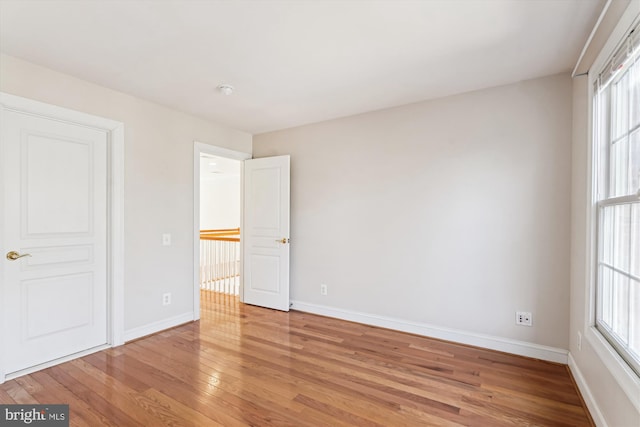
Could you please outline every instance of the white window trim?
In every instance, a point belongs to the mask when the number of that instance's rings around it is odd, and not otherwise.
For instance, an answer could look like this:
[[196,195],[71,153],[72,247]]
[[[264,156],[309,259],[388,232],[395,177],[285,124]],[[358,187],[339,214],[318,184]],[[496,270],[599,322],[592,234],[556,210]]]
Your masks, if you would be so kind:
[[600,332],[595,328],[596,318],[595,310],[596,272],[596,260],[597,242],[596,238],[597,204],[593,203],[596,176],[594,172],[593,155],[593,111],[594,85],[599,73],[613,53],[621,40],[626,36],[628,31],[640,20],[640,2],[631,2],[604,46],[589,70],[588,98],[588,142],[588,150],[587,187],[588,201],[586,220],[587,226],[586,276],[587,280],[586,289],[584,336],[636,409],[640,412],[640,379]]

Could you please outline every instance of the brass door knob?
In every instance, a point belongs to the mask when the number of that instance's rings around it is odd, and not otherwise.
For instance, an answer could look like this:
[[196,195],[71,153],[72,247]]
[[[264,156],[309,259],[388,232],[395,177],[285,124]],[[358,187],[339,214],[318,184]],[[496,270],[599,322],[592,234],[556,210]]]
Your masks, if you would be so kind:
[[22,254],[22,255],[15,251],[11,251],[6,254],[6,258],[9,260],[14,261],[20,258],[25,257],[31,257],[31,254]]
[[284,244],[286,244],[290,242],[290,239],[288,238],[284,238],[280,239],[277,239],[276,242]]

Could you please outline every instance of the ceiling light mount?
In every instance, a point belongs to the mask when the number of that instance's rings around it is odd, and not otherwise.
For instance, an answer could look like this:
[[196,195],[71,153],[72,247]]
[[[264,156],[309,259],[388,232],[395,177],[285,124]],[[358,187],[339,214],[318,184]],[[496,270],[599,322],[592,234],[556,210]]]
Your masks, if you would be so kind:
[[232,94],[234,90],[233,86],[232,86],[228,84],[221,84],[217,86],[218,91],[223,94],[226,95],[230,95]]

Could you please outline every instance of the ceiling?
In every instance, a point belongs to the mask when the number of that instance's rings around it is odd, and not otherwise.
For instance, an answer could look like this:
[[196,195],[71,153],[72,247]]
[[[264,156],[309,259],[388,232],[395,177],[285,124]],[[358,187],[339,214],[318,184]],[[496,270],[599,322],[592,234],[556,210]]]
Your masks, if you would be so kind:
[[221,157],[200,153],[200,177],[201,181],[211,181],[232,178],[239,180],[241,161],[228,158]]
[[[571,70],[606,0],[409,0],[279,1],[136,0],[120,1],[92,0],[0,0],[0,51],[96,83],[254,134],[421,101]],[[235,86],[235,92],[228,97],[215,90],[223,82]]]

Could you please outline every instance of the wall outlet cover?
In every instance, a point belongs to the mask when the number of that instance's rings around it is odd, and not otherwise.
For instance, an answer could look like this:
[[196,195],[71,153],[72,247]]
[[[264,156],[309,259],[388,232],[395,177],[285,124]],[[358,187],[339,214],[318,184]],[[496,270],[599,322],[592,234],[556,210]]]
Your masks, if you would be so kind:
[[528,326],[532,326],[532,316],[531,312],[516,312],[516,323],[517,325]]
[[171,293],[164,293],[162,297],[162,304],[165,305],[170,305],[171,303]]

